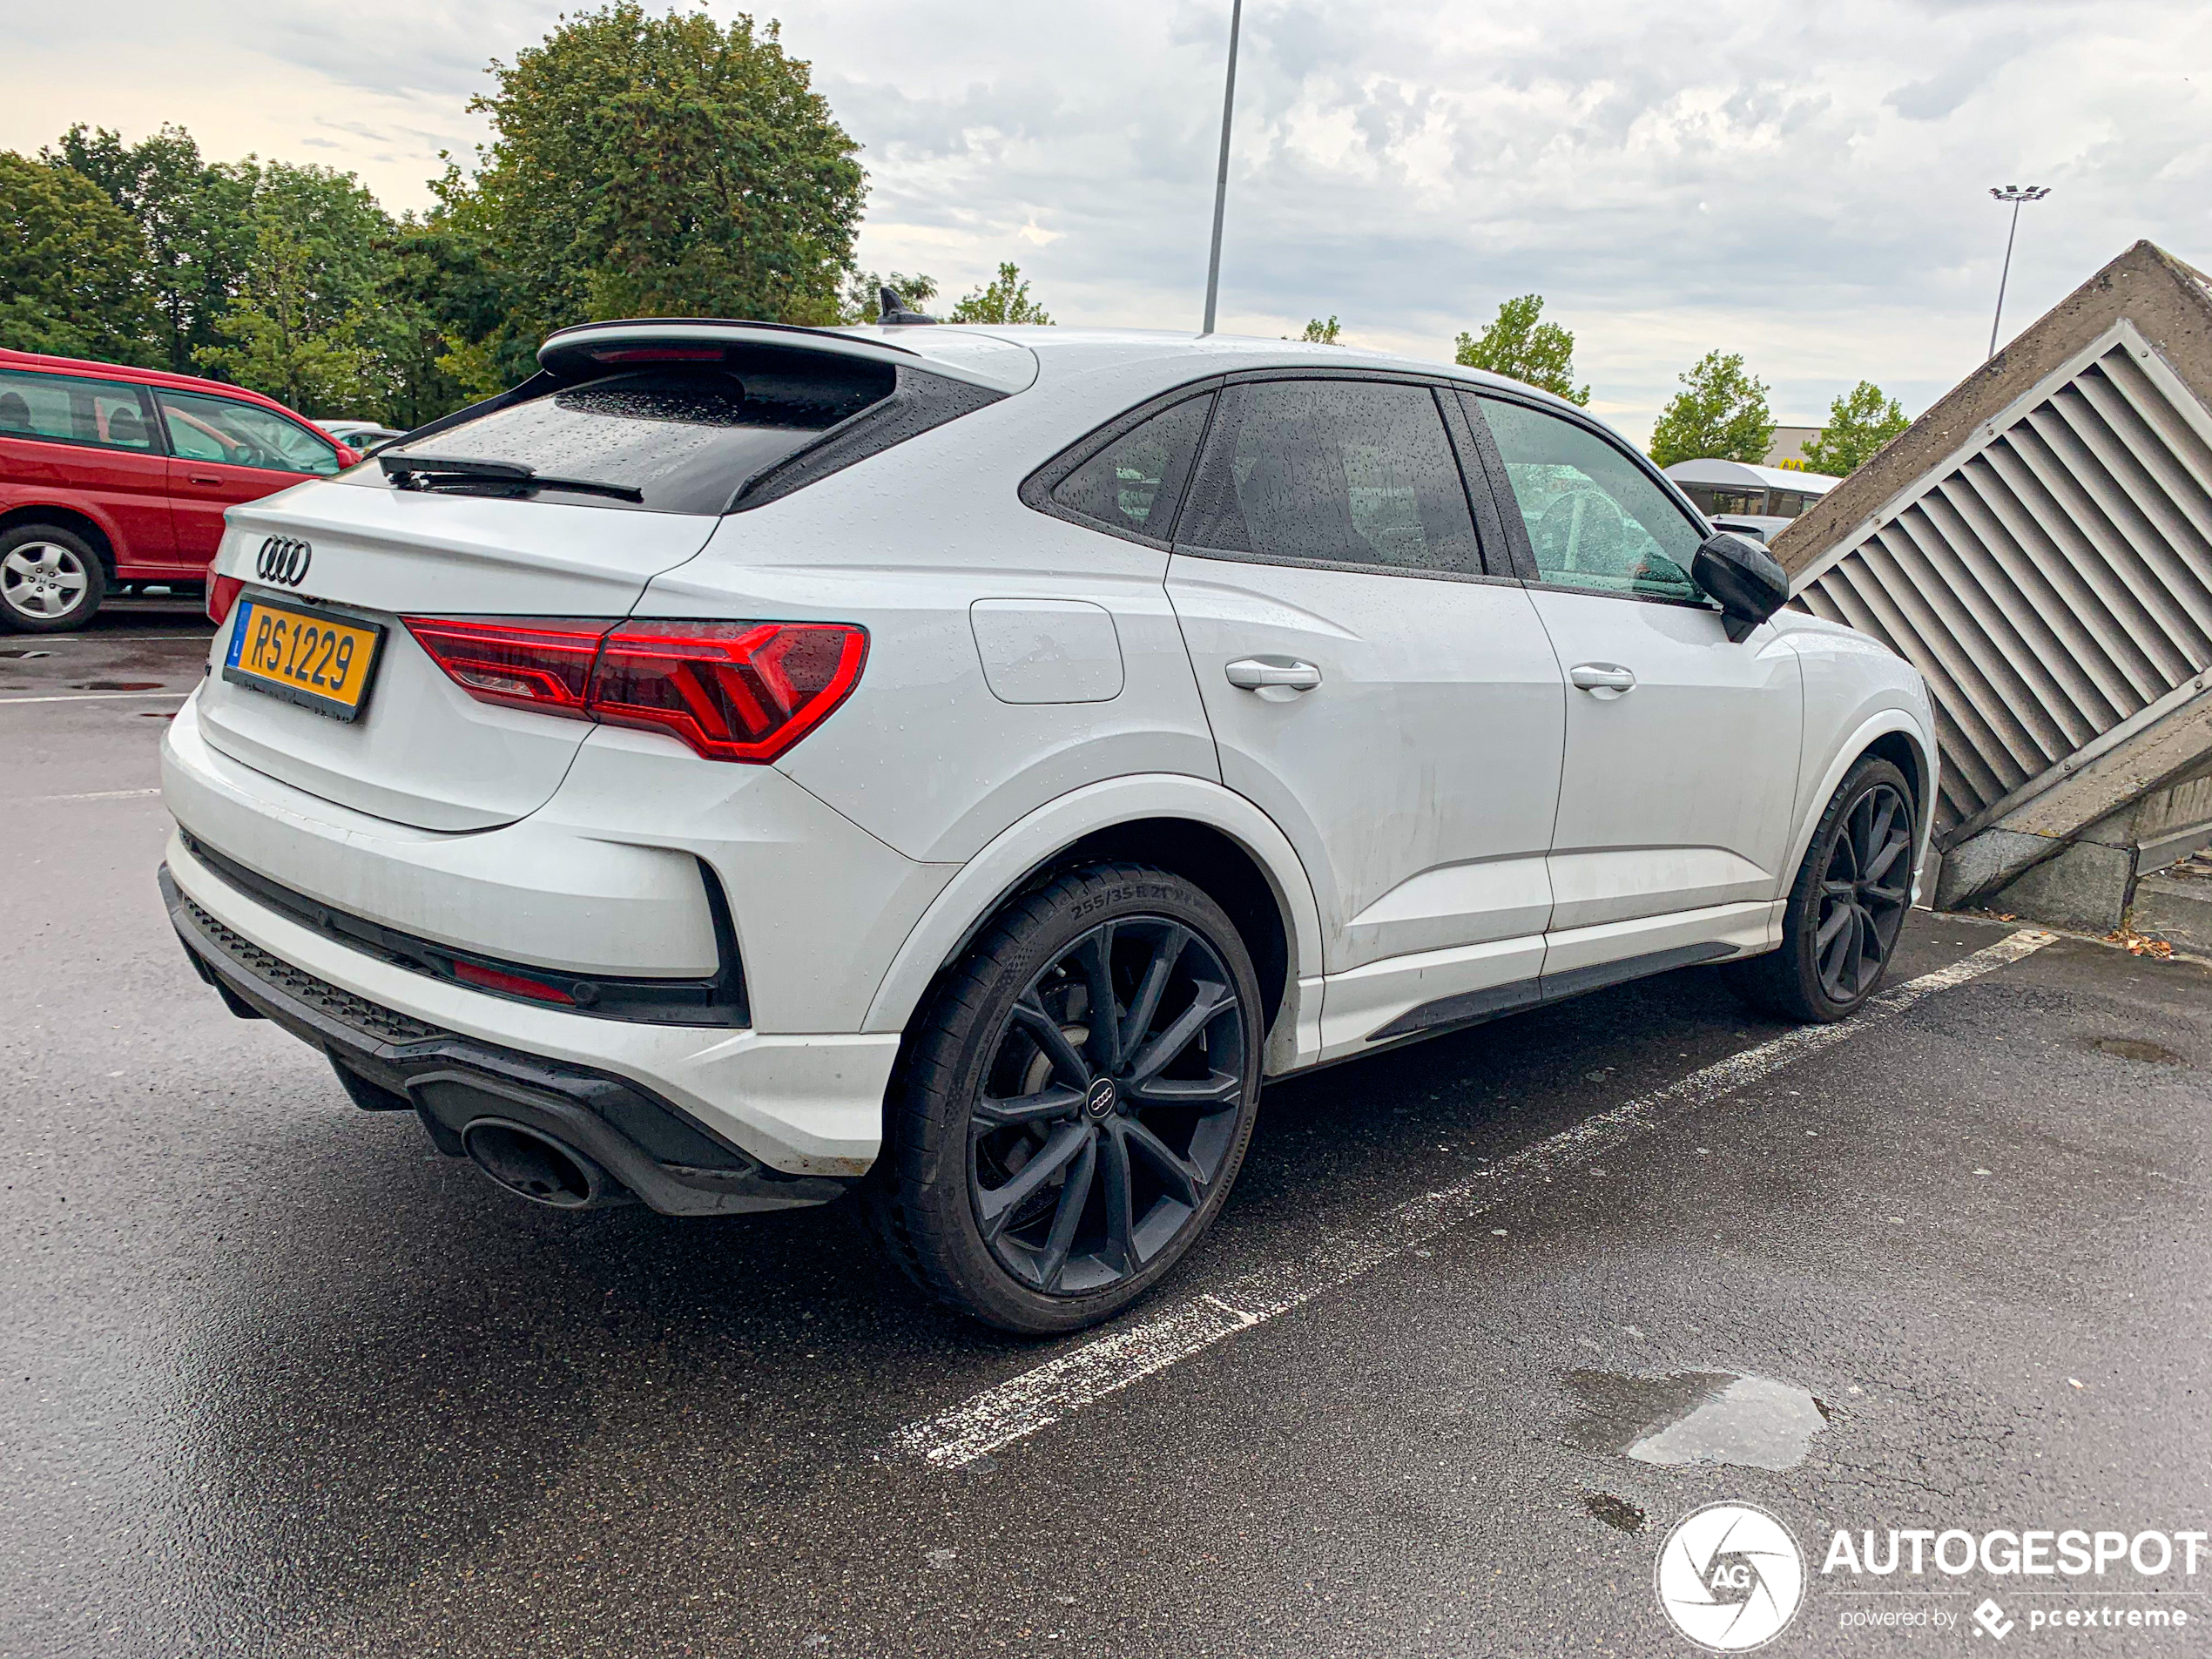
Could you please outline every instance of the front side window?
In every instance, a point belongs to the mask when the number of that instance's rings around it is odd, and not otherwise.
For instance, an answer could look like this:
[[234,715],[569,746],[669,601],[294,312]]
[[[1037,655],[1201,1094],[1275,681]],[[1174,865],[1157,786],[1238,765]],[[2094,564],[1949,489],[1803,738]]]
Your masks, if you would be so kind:
[[337,453],[329,442],[273,411],[228,399],[159,388],[156,392],[172,452],[181,458],[293,473],[333,475],[340,470]]
[[0,370],[0,437],[37,438],[149,452],[156,448],[155,436],[145,418],[138,388],[132,385],[67,376]]
[[1387,570],[1410,574],[1480,574],[1482,567],[1465,489],[1433,395],[1425,387],[1340,380],[1258,381],[1229,391],[1177,536],[1178,544],[1217,555]]
[[1696,602],[1703,597],[1688,573],[1702,539],[1701,531],[1655,482],[1611,444],[1576,423],[1517,403],[1467,394],[1473,415],[1487,419],[1529,538],[1540,580],[1559,585],[1630,597]]
[[1068,475],[1051,492],[1052,502],[1076,516],[1109,529],[1164,540],[1172,529],[1176,508],[1203,433],[1212,397],[1210,393],[1185,400],[1116,437]]

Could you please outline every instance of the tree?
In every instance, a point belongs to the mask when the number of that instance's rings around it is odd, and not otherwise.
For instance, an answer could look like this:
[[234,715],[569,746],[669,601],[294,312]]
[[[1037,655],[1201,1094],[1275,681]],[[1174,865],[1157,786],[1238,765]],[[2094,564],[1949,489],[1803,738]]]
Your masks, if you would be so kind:
[[92,181],[66,167],[46,165],[10,152],[0,152],[0,346],[133,365],[151,362],[154,318],[141,281],[145,247],[138,229]]
[[178,373],[197,373],[196,353],[216,341],[214,324],[233,297],[256,240],[250,211],[256,178],[253,168],[208,165],[186,130],[169,124],[136,145],[125,145],[117,132],[78,124],[64,134],[57,149],[42,152],[48,164],[71,168],[92,180],[138,226],[145,245],[145,280],[158,317],[159,362]]
[[476,363],[504,373],[548,331],[578,321],[636,315],[718,316],[819,324],[835,320],[866,188],[854,144],[811,85],[807,65],[784,54],[775,24],[760,30],[741,14],[725,29],[702,11],[649,17],[635,0],[566,17],[540,44],[490,66],[497,91],[472,100],[471,110],[489,115],[495,133],[473,180],[449,172],[434,225],[476,241],[512,280],[512,309],[491,337],[464,343]]
[[1767,400],[1768,386],[1745,370],[1743,356],[1714,350],[1678,378],[1686,388],[1669,401],[1655,427],[1649,452],[1661,468],[1690,458],[1719,458],[1760,465],[1770,448],[1775,427]]
[[922,310],[940,292],[935,280],[923,273],[910,274],[857,270],[849,275],[839,320],[845,326],[873,325],[880,320],[880,290],[887,286],[894,291],[910,309]]
[[1333,314],[1325,322],[1318,319],[1309,320],[1299,339],[1305,343],[1339,345],[1339,325],[1338,317]]
[[1476,337],[1463,332],[1456,339],[1455,361],[1461,365],[1483,369],[1547,390],[1578,405],[1588,405],[1590,388],[1573,386],[1574,334],[1561,325],[1540,321],[1544,299],[1533,293],[1501,303],[1496,318]]
[[947,320],[957,323],[1051,325],[1053,319],[1029,298],[1029,286],[1013,262],[1000,263],[995,280],[975,289],[956,304]]
[[259,167],[249,159],[237,169],[254,184],[249,220],[254,238],[234,300],[213,324],[218,343],[195,350],[198,363],[306,413],[329,415],[368,411],[376,419],[394,399],[394,362],[402,346],[403,325],[387,301],[395,266],[391,222],[355,176],[324,167],[273,163]]
[[1878,388],[1863,379],[1850,393],[1839,396],[1831,402],[1828,422],[1820,435],[1804,447],[1805,464],[1813,471],[1838,477],[1844,477],[1911,424],[1898,401],[1885,397]]

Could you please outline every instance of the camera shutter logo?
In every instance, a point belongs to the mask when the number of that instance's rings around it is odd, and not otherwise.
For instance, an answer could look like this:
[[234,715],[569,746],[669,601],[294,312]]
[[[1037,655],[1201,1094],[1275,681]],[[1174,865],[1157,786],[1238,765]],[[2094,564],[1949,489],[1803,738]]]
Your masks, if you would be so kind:
[[312,562],[312,546],[307,541],[271,536],[262,543],[254,567],[260,580],[296,588],[304,580]]
[[1804,1558],[1792,1535],[1776,1517],[1753,1506],[1723,1502],[1706,1506],[1676,1522],[1662,1546],[1655,1576],[1661,1608],[1682,1635],[1713,1652],[1742,1652],[1763,1646],[1789,1625],[1802,1601],[1804,1575]]

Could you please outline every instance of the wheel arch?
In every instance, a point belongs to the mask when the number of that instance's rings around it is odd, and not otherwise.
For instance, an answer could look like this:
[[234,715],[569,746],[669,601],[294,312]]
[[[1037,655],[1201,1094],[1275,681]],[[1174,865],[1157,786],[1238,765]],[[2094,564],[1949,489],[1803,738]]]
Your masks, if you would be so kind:
[[1914,851],[1914,902],[1920,898],[1920,882],[1931,842],[1937,779],[1936,752],[1929,733],[1908,710],[1893,707],[1871,711],[1834,750],[1817,786],[1800,802],[1800,819],[1781,873],[1784,894],[1787,894],[1829,801],[1851,768],[1870,753],[1889,760],[1903,772],[1912,791],[1917,819]]
[[72,531],[86,538],[101,561],[109,583],[117,581],[118,556],[115,543],[108,530],[98,520],[80,509],[56,504],[35,502],[14,507],[0,513],[0,534],[30,524],[49,524]]
[[1110,859],[1130,860],[1171,870],[1198,885],[1228,912],[1253,960],[1269,1017],[1268,1071],[1285,1069],[1318,1040],[1318,985],[1301,995],[1301,976],[1318,976],[1321,957],[1319,913],[1307,876],[1283,832],[1250,800],[1206,779],[1159,773],[1088,786],[1045,804],[994,839],[954,877],[905,940],[878,988],[862,1028],[870,1033],[903,1030],[940,975],[956,963],[974,937],[1010,900],[1035,883],[1073,866]]

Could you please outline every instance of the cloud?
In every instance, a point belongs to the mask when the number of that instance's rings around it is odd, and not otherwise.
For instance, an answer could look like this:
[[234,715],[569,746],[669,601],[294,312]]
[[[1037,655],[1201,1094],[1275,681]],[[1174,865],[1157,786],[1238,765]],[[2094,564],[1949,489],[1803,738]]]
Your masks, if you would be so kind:
[[[2003,244],[2003,218],[1982,192],[2013,178],[2055,190],[2023,218],[2006,316],[2020,327],[2139,235],[2212,260],[2202,188],[2212,161],[2212,10],[2197,0],[1861,0],[1847,9],[1785,0],[1708,0],[1691,14],[1618,0],[1545,8],[1480,0],[1431,8],[1318,0],[1247,0],[1221,297],[1226,325],[1274,336],[1332,313],[1359,341],[1437,356],[1511,295],[1535,290],[1578,338],[1578,374],[1632,434],[1646,428],[1683,368],[1713,346],[1745,352],[1784,417],[1811,418],[1863,375],[1919,408],[1979,360]],[[1195,327],[1202,300],[1227,30],[1226,0],[1116,0],[1010,14],[998,1],[864,0],[756,1],[863,147],[872,189],[860,257],[871,268],[925,269],[960,293],[1013,258],[1062,321]],[[164,118],[185,120],[213,153],[304,154],[309,137],[332,138],[389,206],[424,206],[441,148],[466,156],[484,129],[465,107],[491,57],[509,58],[554,26],[560,0],[385,0],[374,9],[307,13],[273,0],[232,0],[220,32],[174,3],[113,0],[97,15],[22,7],[0,145],[33,151],[77,118],[143,132]]]

